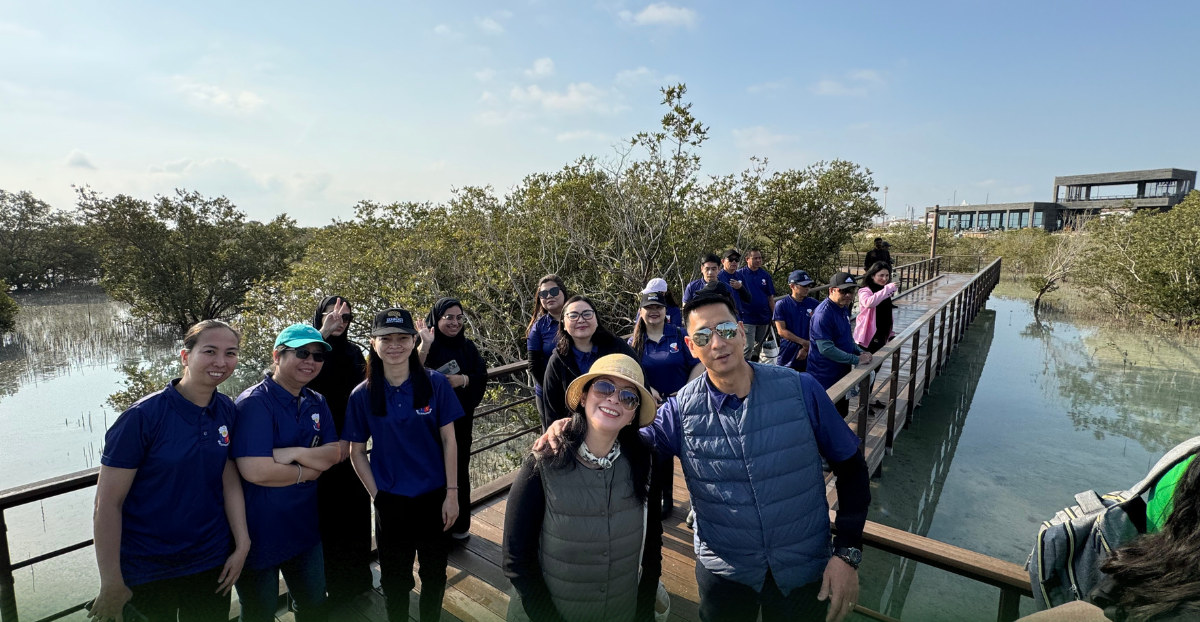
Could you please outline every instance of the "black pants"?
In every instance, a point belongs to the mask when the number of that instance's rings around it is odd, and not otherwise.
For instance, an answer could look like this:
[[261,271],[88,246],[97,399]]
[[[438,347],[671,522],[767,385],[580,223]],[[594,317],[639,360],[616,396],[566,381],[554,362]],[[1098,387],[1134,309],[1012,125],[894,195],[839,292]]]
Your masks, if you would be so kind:
[[886,331],[877,331],[865,349],[869,352],[873,354],[877,352],[887,343],[890,332],[890,328]]
[[152,622],[175,622],[177,618],[181,622],[229,622],[231,595],[216,593],[223,565],[212,569],[185,576],[155,581],[131,587],[133,594],[130,604]]
[[807,359],[797,359],[792,362],[789,367],[794,370],[801,373],[806,372],[807,366]]
[[406,497],[379,491],[375,499],[376,533],[379,555],[381,576],[380,580],[386,599],[389,622],[408,622],[410,592],[415,586],[413,575],[414,558],[420,562],[419,575],[422,583],[419,604],[421,622],[435,622],[439,620],[446,583],[447,553],[447,536],[442,528],[441,509],[446,493],[445,489],[438,490],[416,497]]
[[325,575],[329,599],[336,602],[347,600],[372,588],[373,582],[370,566],[371,558],[371,499],[348,459],[333,466],[318,478],[318,512],[323,546]]
[[849,397],[844,397],[835,403],[835,407],[837,411],[842,417],[844,419],[848,416],[849,412]]
[[453,422],[456,439],[459,517],[451,528],[451,532],[460,534],[469,532],[471,519],[470,508],[470,497],[471,489],[469,469],[473,430],[473,413],[468,413]]
[[[674,457],[668,453],[662,452],[656,452],[654,457],[652,477],[655,479],[662,492],[661,499],[663,509],[671,508],[673,504],[673,489]],[[663,512],[665,517],[666,511]]]
[[762,590],[756,592],[752,587],[712,574],[697,561],[696,575],[700,598],[699,615],[701,622],[740,622],[757,620],[760,610],[762,622],[824,622],[829,602],[816,600],[822,582],[818,581],[793,589],[786,597],[782,594],[769,570]]

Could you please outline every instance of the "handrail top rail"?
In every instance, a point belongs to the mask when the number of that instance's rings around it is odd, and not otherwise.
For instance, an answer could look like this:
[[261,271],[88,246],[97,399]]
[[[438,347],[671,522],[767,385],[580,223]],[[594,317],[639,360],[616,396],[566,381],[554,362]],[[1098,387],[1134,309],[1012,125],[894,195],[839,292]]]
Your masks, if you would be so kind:
[[[894,352],[903,347],[906,342],[919,330],[923,329],[931,319],[941,312],[945,305],[929,310],[874,354],[871,364],[867,366],[854,366],[849,373],[827,390],[832,400],[836,402],[861,382],[868,375],[883,364]],[[997,258],[954,291],[948,300],[955,298],[1000,263],[1001,258]]]

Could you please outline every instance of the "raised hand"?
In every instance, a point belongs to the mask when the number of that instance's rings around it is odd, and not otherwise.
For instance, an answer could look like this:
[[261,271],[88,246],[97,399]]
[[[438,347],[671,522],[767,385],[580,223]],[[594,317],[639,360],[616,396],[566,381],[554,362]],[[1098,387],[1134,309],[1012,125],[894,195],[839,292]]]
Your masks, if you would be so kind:
[[426,323],[424,319],[418,318],[414,320],[421,340],[420,348],[427,351],[432,344],[435,338],[435,332]]

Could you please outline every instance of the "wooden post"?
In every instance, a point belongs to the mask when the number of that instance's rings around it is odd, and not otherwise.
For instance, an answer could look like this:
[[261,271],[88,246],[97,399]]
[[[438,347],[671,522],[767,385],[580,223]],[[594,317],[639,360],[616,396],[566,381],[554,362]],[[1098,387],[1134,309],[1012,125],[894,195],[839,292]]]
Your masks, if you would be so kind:
[[868,428],[868,420],[870,411],[871,377],[869,373],[860,381],[859,388],[858,406],[856,410],[857,418],[858,433],[860,440],[863,444],[864,456],[866,455],[866,443]]
[[936,315],[929,320],[928,332],[926,340],[926,347],[925,372],[922,384],[922,396],[928,393],[929,384],[932,380],[932,372],[934,371],[933,362],[933,346],[935,331],[934,327],[937,318]]
[[950,354],[950,350],[957,342],[956,337],[958,326],[958,317],[959,297],[951,299],[949,307],[949,333],[947,336],[947,346],[946,359],[948,359]]
[[11,564],[11,556],[7,536],[7,526],[3,510],[0,510],[0,622],[18,622],[18,616],[14,580]]
[[944,356],[944,352],[946,349],[946,334],[947,308],[943,306],[940,313],[939,328],[938,349],[936,365],[935,371],[940,374],[943,368]]
[[935,205],[933,220],[930,253],[930,257],[931,259],[937,256],[937,240],[939,220],[940,210],[940,206]]
[[1008,588],[1001,588],[998,612],[997,618],[997,622],[1015,622],[1020,616],[1019,609],[1021,594],[1015,590]]
[[889,384],[889,400],[887,418],[887,427],[885,445],[890,455],[895,433],[895,425],[896,403],[898,395],[900,372],[900,348],[898,348],[892,353],[891,368],[891,378]]
[[911,354],[909,370],[910,376],[907,394],[907,402],[904,415],[905,417],[903,426],[906,430],[910,425],[915,405],[918,366],[919,364],[921,328],[918,328],[914,333],[910,351]]

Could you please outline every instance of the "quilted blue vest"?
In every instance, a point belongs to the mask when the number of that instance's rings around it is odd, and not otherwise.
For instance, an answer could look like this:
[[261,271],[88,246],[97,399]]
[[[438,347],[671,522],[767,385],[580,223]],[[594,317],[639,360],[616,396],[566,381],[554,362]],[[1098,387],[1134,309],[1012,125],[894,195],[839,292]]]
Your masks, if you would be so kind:
[[695,513],[695,547],[698,561],[710,572],[762,591],[768,568],[782,593],[821,579],[831,553],[831,533],[821,458],[802,394],[801,376],[791,369],[751,363],[754,373],[751,390],[739,408],[716,411],[717,404],[710,397],[705,374],[688,383],[678,394],[683,443],[681,461]]

